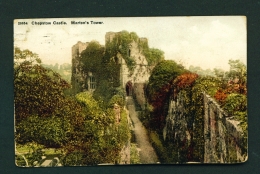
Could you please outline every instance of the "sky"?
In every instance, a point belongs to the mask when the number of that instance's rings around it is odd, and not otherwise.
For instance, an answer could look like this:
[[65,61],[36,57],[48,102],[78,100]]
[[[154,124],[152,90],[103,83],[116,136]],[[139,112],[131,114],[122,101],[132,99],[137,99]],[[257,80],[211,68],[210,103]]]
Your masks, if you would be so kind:
[[[225,70],[229,70],[228,59],[238,59],[247,64],[247,41],[246,16],[202,16],[198,17],[194,16],[192,17],[133,17],[129,18],[117,17],[112,18],[108,17],[104,18],[59,18],[37,19],[18,19],[14,20],[14,45],[22,49],[28,49],[38,54],[44,64],[54,64],[71,63],[72,58],[71,47],[79,41],[84,42],[89,42],[93,40],[98,41],[101,45],[105,45],[105,36],[106,32],[118,32],[124,30],[131,32],[135,32],[139,37],[146,37],[150,48],[157,48],[161,50],[165,53],[165,59],[170,60],[170,59],[183,64],[187,69],[190,65],[199,66],[204,69],[209,69],[220,68]],[[89,24],[71,24],[71,21],[89,22]],[[38,22],[50,22],[52,25],[36,25]],[[54,22],[66,22],[67,25],[58,25]],[[102,24],[91,24],[91,21],[99,22]],[[21,22],[27,23],[24,26]]]

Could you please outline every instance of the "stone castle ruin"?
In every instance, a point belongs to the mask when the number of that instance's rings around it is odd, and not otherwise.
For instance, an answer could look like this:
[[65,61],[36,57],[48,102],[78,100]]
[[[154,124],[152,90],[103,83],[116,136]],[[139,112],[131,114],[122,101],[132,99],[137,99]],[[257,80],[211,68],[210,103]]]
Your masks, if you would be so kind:
[[[200,113],[200,117],[191,124],[189,118],[190,111],[183,93],[179,93],[176,98],[173,98],[169,101],[168,114],[166,118],[166,124],[163,131],[163,137],[165,141],[177,144],[177,146],[181,149],[176,151],[181,159],[181,154],[185,154],[184,156],[186,159],[186,154],[191,154],[196,151],[197,155],[192,159],[196,159],[196,162],[209,163],[223,163],[242,162],[247,159],[247,152],[246,148],[245,139],[242,131],[238,125],[240,123],[226,115],[224,111],[220,107],[212,98],[205,94],[203,94],[203,112]],[[105,49],[103,55],[105,58],[105,54],[110,56],[107,60],[114,63],[112,65],[117,66],[117,78],[119,82],[117,86],[123,89],[126,96],[133,96],[138,105],[144,110],[146,104],[146,100],[144,92],[145,84],[149,79],[152,70],[155,64],[149,64],[148,57],[145,56],[144,49],[148,47],[148,40],[145,38],[139,38],[135,35],[131,36],[128,32],[128,39],[126,44],[120,36],[126,34],[122,32],[107,32],[105,36],[105,46],[100,46]],[[71,79],[72,87],[75,93],[86,91],[94,92],[99,87],[98,78],[94,72],[84,72],[81,53],[88,48],[90,42],[83,43],[79,41],[79,42],[72,46],[72,75]],[[195,130],[199,130],[197,134],[194,134]],[[133,64],[128,64],[130,60]],[[112,82],[107,79],[108,83]],[[120,115],[115,118],[119,119]],[[108,54],[112,52],[114,54]]]
[[[127,57],[133,59],[131,60],[135,62],[133,67],[129,67],[123,55],[118,50],[116,56],[112,56],[110,60],[115,62],[115,63],[120,65],[120,72],[119,76],[120,82],[120,86],[125,89],[126,96],[133,96],[133,91],[135,88],[135,92],[139,95],[135,95],[140,103],[139,103],[142,107],[144,104],[144,94],[143,90],[145,82],[147,82],[150,76],[153,66],[148,65],[147,59],[143,53],[142,47],[140,47],[140,43],[149,45],[147,38],[138,38],[136,39],[132,39],[127,48]],[[72,85],[73,90],[75,93],[85,91],[89,91],[93,92],[96,88],[97,82],[95,76],[92,72],[83,73],[82,68],[81,53],[89,46],[89,42],[84,43],[79,41],[72,47],[72,75],[71,79]],[[112,42],[117,36],[121,34],[121,32],[107,32],[105,36],[105,41],[106,45]],[[104,50],[109,49],[104,46]],[[120,44],[119,49],[122,47]]]

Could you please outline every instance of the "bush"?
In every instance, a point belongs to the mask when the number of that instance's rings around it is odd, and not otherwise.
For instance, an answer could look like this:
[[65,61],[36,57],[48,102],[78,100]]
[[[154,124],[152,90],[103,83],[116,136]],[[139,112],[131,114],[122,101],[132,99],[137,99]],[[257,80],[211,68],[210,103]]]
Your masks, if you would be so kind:
[[17,123],[16,128],[16,141],[19,143],[24,144],[30,142],[35,142],[44,145],[48,147],[60,147],[65,143],[67,142],[68,138],[66,133],[70,131],[71,127],[69,121],[70,120],[65,120],[59,117],[55,116],[44,118],[40,117],[36,115],[32,115],[24,119],[19,123]]
[[120,106],[122,109],[125,105],[125,100],[123,96],[116,94],[118,95],[115,95],[110,99],[109,104],[110,107],[113,107],[114,103],[115,104],[121,105]]
[[139,153],[139,151],[137,149],[137,145],[133,143],[131,143],[130,156],[130,164],[141,164]]
[[[82,117],[80,127],[75,126],[74,131],[72,132],[69,140],[65,147],[66,153],[64,159],[64,165],[95,165],[103,163],[115,163],[119,161],[120,157],[120,153],[124,145],[129,141],[130,137],[130,132],[126,112],[123,110],[121,110],[121,119],[120,123],[115,123],[115,114],[112,108],[105,109],[105,110],[100,107],[98,102],[92,97],[90,93],[86,92],[83,92],[76,95],[77,101],[81,103],[84,117]],[[123,99],[116,95],[111,99],[111,103],[113,102],[117,102]]]

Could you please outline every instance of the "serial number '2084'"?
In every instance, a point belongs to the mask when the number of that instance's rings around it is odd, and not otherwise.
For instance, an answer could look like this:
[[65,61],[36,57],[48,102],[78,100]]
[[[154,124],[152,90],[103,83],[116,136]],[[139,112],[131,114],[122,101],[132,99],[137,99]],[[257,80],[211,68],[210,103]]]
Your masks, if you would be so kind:
[[18,22],[18,25],[28,25],[28,23],[26,22]]

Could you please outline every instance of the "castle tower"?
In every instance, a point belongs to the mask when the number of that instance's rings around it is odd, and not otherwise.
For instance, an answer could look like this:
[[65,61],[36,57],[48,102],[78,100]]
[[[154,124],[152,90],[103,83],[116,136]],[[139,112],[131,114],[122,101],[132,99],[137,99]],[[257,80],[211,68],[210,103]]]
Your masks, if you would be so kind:
[[74,45],[73,44],[72,51],[72,74],[71,79],[72,89],[73,89],[75,93],[79,91],[80,91],[85,88],[85,75],[83,73],[80,64],[81,66],[81,59],[80,55],[82,51],[86,49],[89,43],[88,42],[84,43],[79,41]]
[[[149,51],[148,42],[148,38],[140,38],[134,33],[129,33],[125,31],[120,32],[107,32],[105,35],[105,52],[109,55],[105,59],[109,61],[114,61],[116,65],[120,65],[120,70],[118,78],[120,85],[125,91],[126,95],[136,95],[138,100],[144,105],[144,91],[143,91],[145,83],[149,80],[152,68],[148,63],[147,59],[144,55],[145,51]],[[72,47],[72,78],[71,80],[73,89],[75,89],[75,92],[80,92],[86,90],[92,90],[91,86],[96,87],[95,86],[95,78],[90,79],[90,78],[96,76],[90,72],[84,74],[81,68],[81,52],[86,49],[89,43],[79,42]],[[114,49],[112,50],[106,50],[108,49]]]

